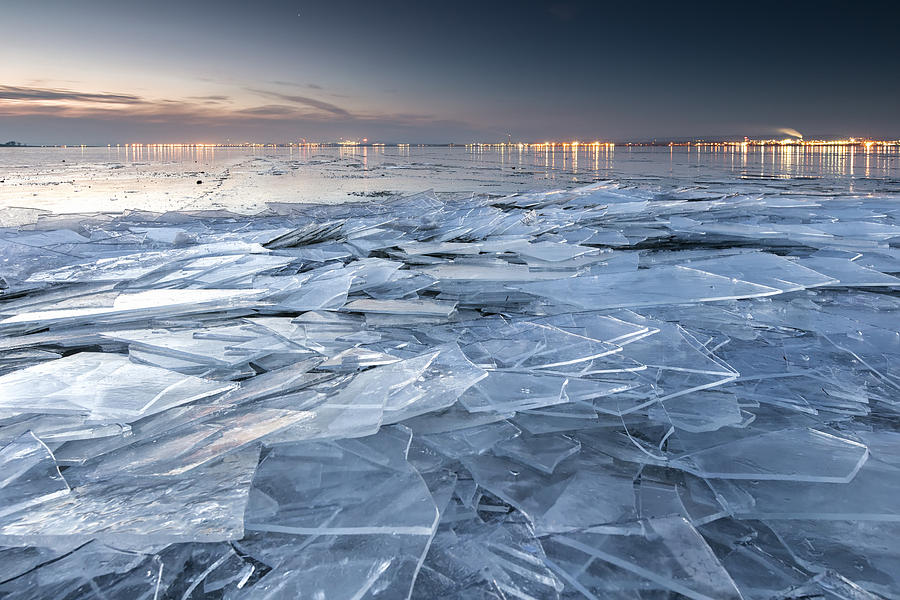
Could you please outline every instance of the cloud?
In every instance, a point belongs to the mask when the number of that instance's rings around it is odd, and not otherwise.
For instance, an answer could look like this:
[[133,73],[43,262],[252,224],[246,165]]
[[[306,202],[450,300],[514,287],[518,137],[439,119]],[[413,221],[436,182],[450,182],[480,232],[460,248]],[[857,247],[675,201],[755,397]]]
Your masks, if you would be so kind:
[[0,85],[0,100],[49,101],[77,101],[99,103],[132,104],[140,104],[146,102],[142,98],[128,94],[96,93],[78,92],[64,89],[42,88],[32,88]]
[[303,84],[299,83],[286,81],[277,80],[271,82],[272,84],[282,86],[297,87],[318,90],[322,90],[325,88],[323,86],[313,83],[307,83]]
[[246,88],[247,90],[259,95],[313,108],[339,116],[346,117],[352,116],[350,112],[334,104],[304,96],[285,94],[278,92]]
[[96,142],[117,142],[141,136],[145,141],[201,139],[205,141],[246,136],[247,139],[280,140],[298,137],[325,139],[356,136],[392,140],[411,139],[429,141],[452,139],[449,135],[472,130],[472,125],[443,119],[434,114],[418,114],[372,108],[361,112],[352,112],[340,106],[311,97],[248,88],[254,95],[214,95],[190,96],[179,99],[142,97],[138,95],[79,91],[50,87],[0,86],[0,122],[9,133],[31,143],[73,143],[77,140]]
[[209,102],[211,103],[226,102],[230,100],[230,96],[218,95],[208,95],[204,96],[191,96],[187,97],[188,99]]
[[246,88],[246,90],[270,100],[276,100],[278,104],[263,104],[259,106],[238,106],[224,115],[220,112],[206,114],[215,107],[221,110],[221,104],[234,102],[230,96],[217,95],[188,96],[181,99],[153,99],[130,94],[79,91],[59,88],[0,85],[0,114],[11,116],[27,114],[55,114],[59,116],[75,117],[90,116],[126,111],[130,115],[163,118],[167,115],[184,116],[192,113],[198,118],[219,116],[225,118],[244,115],[282,117],[314,118],[328,116],[347,119],[366,118],[333,103],[308,96],[282,93],[275,91]]
[[283,105],[265,105],[254,107],[236,110],[231,113],[234,115],[245,115],[257,117],[298,117],[298,112],[296,107]]

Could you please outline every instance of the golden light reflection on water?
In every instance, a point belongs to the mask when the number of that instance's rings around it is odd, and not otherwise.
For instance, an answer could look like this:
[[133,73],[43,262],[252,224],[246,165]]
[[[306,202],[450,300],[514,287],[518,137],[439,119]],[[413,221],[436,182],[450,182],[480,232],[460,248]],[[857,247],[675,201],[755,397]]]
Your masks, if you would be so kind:
[[[725,170],[742,178],[782,179],[827,177],[874,178],[897,176],[900,171],[900,146],[866,142],[853,145],[767,144],[671,145],[667,147],[654,147],[572,142],[568,143],[481,145],[429,150],[434,152],[467,153],[473,162],[487,166],[493,164],[554,178],[563,173],[578,180],[578,176],[602,177],[629,163],[645,159],[653,162],[665,155],[672,170],[689,165],[701,173],[707,169]],[[411,156],[411,145],[344,145],[333,147],[309,144],[286,146],[261,145],[227,146],[208,144],[119,144],[107,146],[107,156],[112,160],[128,162],[215,163],[217,153],[283,154],[292,159],[307,160],[317,153],[336,152],[342,158],[355,158],[366,171],[378,165],[386,156],[406,158]],[[82,158],[86,151],[84,146],[72,146],[70,150],[78,149]],[[424,151],[416,146],[414,154]]]
[[214,163],[217,147],[221,153],[222,147],[210,144],[203,145],[197,144],[188,145],[174,144],[118,144],[114,146],[110,144],[107,148],[107,155],[109,159],[134,163],[146,162],[167,163],[180,163],[191,162]]
[[487,165],[495,162],[502,168],[518,169],[524,174],[526,169],[528,173],[543,172],[544,178],[554,178],[559,172],[575,177],[580,174],[589,174],[613,167],[614,145],[606,143],[582,143],[576,142],[561,144],[546,143],[542,144],[473,144],[465,146],[466,150],[476,163]]
[[[521,145],[473,145],[466,148],[476,161],[485,164],[496,161],[502,169],[513,164],[543,172],[545,177],[552,178],[567,174],[577,179],[581,175],[593,175],[598,178],[624,164],[639,161],[643,157],[650,161],[666,155],[671,169],[690,166],[701,176],[708,170],[724,170],[741,179],[797,179],[830,177],[869,178],[897,176],[900,169],[900,146],[870,144],[848,145],[786,145],[737,144],[729,145],[690,145],[662,147],[570,143],[564,144]],[[616,161],[616,152],[626,152],[627,156]]]
[[[370,178],[373,191],[401,189],[393,182],[402,181],[403,189],[438,187],[445,191],[481,186],[499,191],[578,185],[600,180],[616,180],[632,185],[647,185],[659,188],[700,185],[725,190],[742,190],[751,194],[765,186],[771,189],[809,190],[818,193],[864,193],[900,191],[900,145],[865,144],[845,145],[781,144],[742,144],[647,146],[572,142],[564,144],[521,144],[449,146],[296,144],[292,145],[123,144],[97,148],[75,146],[41,149],[18,149],[5,154],[8,158],[45,154],[52,165],[69,158],[67,165],[106,162],[135,167],[142,173],[153,176],[165,162],[190,175],[242,161],[244,157],[274,158],[272,169],[258,168],[252,160],[246,163],[254,173],[286,175],[300,185],[315,172],[325,170],[332,174],[344,169],[352,177]],[[289,168],[273,166],[281,159],[292,161]]]

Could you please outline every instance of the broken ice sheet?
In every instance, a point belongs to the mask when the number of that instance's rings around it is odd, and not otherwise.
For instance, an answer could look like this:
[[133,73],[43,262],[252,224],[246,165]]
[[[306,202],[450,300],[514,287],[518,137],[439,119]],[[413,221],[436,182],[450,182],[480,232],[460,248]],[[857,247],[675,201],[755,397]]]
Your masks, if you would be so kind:
[[422,440],[441,454],[451,458],[459,458],[473,454],[482,454],[494,447],[515,439],[521,432],[516,426],[505,420],[471,426],[447,432],[433,433],[422,436]]
[[[395,415],[404,415],[404,409],[421,399],[426,392],[416,384],[441,352],[432,352],[424,355],[375,367],[347,378],[337,390],[317,387],[305,394],[276,397],[265,402],[265,406],[287,410],[302,409],[310,416],[270,436],[266,440],[268,444],[290,443],[304,440],[361,437],[374,434],[384,422],[386,411],[396,411]],[[446,400],[445,404],[451,403],[457,399],[455,395]]]
[[741,600],[743,597],[734,582],[700,534],[682,517],[665,517],[627,524],[596,528],[587,532],[554,536],[544,545],[548,555],[548,562],[562,578],[576,589],[584,590],[590,598],[620,593],[625,590],[611,588],[608,579],[593,576],[593,561],[607,563],[645,579],[660,587],[695,600]]
[[446,242],[422,242],[406,241],[398,246],[409,255],[430,254],[436,255],[479,254],[481,250],[480,244],[474,243]]
[[263,272],[276,270],[286,266],[295,260],[291,257],[264,254],[224,256],[218,255],[193,259],[179,265],[177,269],[169,271],[159,271],[146,275],[129,285],[133,288],[158,287],[220,288],[239,287],[252,287],[252,277]]
[[706,302],[743,298],[763,297],[781,293],[779,289],[712,274],[680,266],[663,266],[634,272],[563,279],[551,282],[517,283],[515,289],[551,299],[561,304],[581,307],[592,310]]
[[225,582],[244,583],[250,579],[257,567],[264,571],[265,567],[259,563],[253,564],[240,557],[227,543],[193,543],[146,546],[136,550],[93,541],[70,549],[56,560],[52,560],[0,586],[0,592],[7,598],[23,599],[36,597],[49,598],[101,597],[106,598],[131,597],[145,599],[168,597],[196,597],[195,590],[212,592]]
[[[228,449],[229,436],[215,433],[215,427],[205,427],[206,421],[217,420],[234,425],[237,430],[236,441],[253,437],[255,431],[273,426],[277,429],[282,418],[292,419],[291,413],[300,418],[304,414],[301,406],[290,405],[286,409],[278,405],[271,407],[282,411],[268,411],[266,405],[254,403],[275,397],[290,397],[293,393],[333,377],[329,374],[309,372],[320,360],[311,359],[246,379],[221,397],[213,397],[187,404],[179,405],[160,412],[144,416],[130,424],[124,434],[95,439],[78,439],[66,442],[54,450],[58,463],[69,465],[81,465],[92,459],[128,446],[139,446],[144,443],[170,436],[176,439],[182,434],[202,441],[201,449],[206,442],[217,448],[222,441]],[[179,451],[186,451],[191,447],[183,444]],[[204,437],[202,431],[210,435]]]
[[900,279],[860,265],[852,261],[838,258],[812,256],[798,260],[799,264],[824,274],[836,280],[831,286],[868,287],[900,287]]
[[[655,332],[652,337],[643,337],[623,347],[623,356],[648,366],[665,370],[689,372],[710,376],[737,377],[739,374],[732,366],[721,360],[692,333],[683,327],[669,323],[649,319],[645,319],[646,323],[653,326]],[[665,351],[660,347],[661,343],[665,345]]]
[[723,427],[737,425],[742,422],[743,416],[735,394],[730,390],[718,388],[714,388],[680,396],[669,401],[656,403],[649,408],[648,417],[652,420],[664,423],[668,423],[678,429],[693,432],[715,431]]
[[126,447],[106,454],[81,466],[69,468],[66,472],[71,481],[80,481],[105,479],[118,474],[128,474],[144,476],[163,476],[180,475],[227,454],[238,450],[255,441],[296,424],[313,418],[313,412],[298,410],[257,409],[238,411],[203,420],[195,426],[183,428],[177,432],[130,444]]
[[370,598],[374,597],[407,598],[417,577],[422,560],[429,547],[430,536],[366,534],[348,535],[312,535],[308,536],[250,531],[236,546],[251,557],[270,567],[269,571],[251,586],[236,590],[232,589],[226,598],[244,598],[252,600],[273,600],[277,598]]
[[176,330],[155,329],[121,330],[104,333],[105,337],[126,342],[135,347],[156,352],[170,353],[176,357],[199,362],[209,362],[228,366],[241,361],[244,357],[235,352],[235,347],[242,342],[250,341],[256,336],[246,327],[228,327]]
[[[271,567],[270,571],[251,588],[233,596],[257,598],[277,598],[285,595],[300,596],[311,594],[317,597],[408,597],[432,539],[432,535],[348,532],[349,533],[304,535],[249,531],[246,537],[235,545],[241,552]],[[402,434],[402,429],[392,429],[367,440],[359,448],[375,449],[377,454],[366,453],[377,461],[366,472],[385,465],[381,459],[402,449],[409,438]],[[445,472],[430,472],[421,474],[432,499],[422,498],[442,514],[450,498],[456,476]],[[365,489],[354,488],[352,497],[341,500],[351,507],[356,498],[366,493]],[[375,494],[392,492],[386,490],[372,490]],[[389,469],[385,475],[397,473]],[[397,494],[402,494],[402,490],[392,490]],[[247,519],[252,518],[248,510]]]
[[163,579],[163,565],[158,556],[116,549],[97,542],[90,542],[73,548],[45,564],[40,564],[12,580],[0,585],[0,594],[7,598],[22,599],[32,597],[54,598],[77,597],[89,590],[94,594],[110,597],[120,594],[141,593],[143,598],[158,594],[174,573]]
[[658,330],[646,324],[643,318],[640,323],[633,323],[627,320],[629,316],[638,316],[634,313],[623,311],[621,317],[592,312],[565,313],[533,318],[529,322],[541,325],[548,325],[570,333],[589,338],[601,342],[622,346],[658,332]]
[[646,466],[642,469],[637,492],[640,518],[653,518],[669,516],[678,516],[685,517],[695,527],[716,523],[729,515],[717,500],[715,495],[704,480],[685,473],[679,473],[663,468]]
[[372,437],[331,443],[326,442],[283,445],[275,448],[260,465],[254,480],[246,527],[250,530],[282,533],[331,535],[375,534],[431,536],[437,524],[438,512],[428,489],[421,477],[405,460],[410,438],[408,430],[389,428]]
[[520,510],[533,524],[537,535],[575,530],[635,517],[635,503],[632,479],[614,468],[610,459],[597,453],[583,450],[555,468],[550,475],[517,460],[488,454],[464,457],[462,461],[480,486]]
[[101,438],[126,434],[131,430],[128,424],[116,423],[107,424],[90,422],[88,417],[84,415],[36,414],[25,414],[3,419],[0,423],[0,444],[7,444],[17,437],[30,431],[47,444],[56,445],[65,441]]
[[515,413],[511,412],[503,414],[488,412],[470,413],[458,404],[455,403],[445,409],[430,412],[405,420],[402,424],[414,432],[414,437],[419,438],[431,434],[437,434],[477,427],[481,425],[500,422],[512,417]]
[[468,597],[481,591],[482,585],[493,592],[490,597],[541,598],[558,598],[564,587],[562,580],[545,564],[545,557],[539,540],[523,524],[509,524],[501,525],[481,523],[477,526],[455,532],[451,531],[441,532],[436,535],[416,582],[412,597],[418,599]]
[[352,372],[371,367],[386,365],[397,362],[401,360],[395,356],[376,350],[359,347],[353,347],[342,351],[328,359],[319,365],[319,368],[326,370],[332,370],[338,372]]
[[768,524],[798,563],[811,572],[821,573],[828,569],[852,575],[855,582],[876,593],[889,597],[900,582],[895,566],[900,558],[900,553],[895,542],[900,531],[900,524],[893,522],[817,521],[773,521]]
[[554,280],[563,278],[571,274],[559,274],[552,272],[543,272],[533,271],[526,266],[513,264],[500,260],[481,260],[473,263],[457,262],[451,262],[430,267],[422,268],[418,271],[438,280],[437,288],[443,290],[446,282],[497,282],[501,283],[522,282],[538,280]]
[[135,233],[140,234],[151,240],[174,245],[184,245],[196,243],[196,238],[192,235],[183,229],[175,227],[133,227],[129,230]]
[[102,333],[104,337],[129,343],[129,355],[141,362],[160,366],[183,373],[194,374],[204,374],[211,369],[235,369],[252,361],[258,362],[273,354],[294,360],[305,355],[312,355],[312,351],[298,344],[276,335],[263,328],[251,324],[207,328],[120,330]]
[[343,311],[378,314],[394,314],[420,316],[433,316],[447,318],[454,312],[456,303],[430,300],[426,299],[396,300],[371,300],[362,299],[349,302],[344,306]]
[[97,424],[134,421],[143,416],[230,390],[235,385],[202,379],[132,362],[125,356],[107,353],[83,352],[10,373],[0,377],[0,415],[7,416],[29,413],[82,414]]
[[321,272],[314,273],[311,278],[304,274],[302,283],[298,284],[296,289],[280,290],[271,295],[268,299],[278,307],[286,310],[297,311],[310,311],[339,308],[345,304],[352,281],[352,272],[345,269],[327,269]]
[[341,221],[330,221],[328,222],[315,222],[309,223],[287,232],[281,234],[271,239],[264,244],[265,248],[274,249],[288,248],[337,238],[342,225]]
[[[0,447],[36,436],[52,452],[14,482],[25,504],[0,517],[0,543],[53,545],[47,552],[3,553],[16,565],[0,593],[18,597],[82,594],[277,598],[319,594],[323,597],[515,597],[732,597],[723,569],[747,598],[800,593],[897,596],[889,537],[896,517],[896,442],[890,434],[898,403],[897,301],[889,292],[898,271],[893,248],[896,216],[894,196],[843,198],[823,188],[815,198],[754,180],[733,187],[707,182],[669,194],[597,184],[578,189],[510,195],[433,194],[338,205],[280,205],[258,216],[188,213],[77,216],[38,225],[51,231],[0,231],[1,293],[0,385],[14,375],[13,400],[0,394]],[[248,511],[244,511],[260,445],[262,461]],[[95,369],[64,367],[94,355],[104,356]],[[593,547],[588,553],[556,542],[558,534]],[[261,529],[242,530],[244,518]]]
[[576,439],[560,434],[553,434],[540,436],[520,435],[496,444],[493,452],[500,456],[506,456],[537,469],[547,474],[552,474],[559,463],[580,451],[581,443]]
[[546,241],[538,242],[531,242],[524,240],[501,243],[498,247],[490,243],[481,243],[482,251],[488,252],[492,251],[510,252],[526,258],[531,258],[547,262],[563,262],[577,257],[599,253],[599,249],[568,243],[558,243]]
[[619,345],[596,340],[571,333],[555,326],[526,322],[504,323],[496,320],[491,328],[474,327],[467,332],[466,338],[478,340],[466,345],[463,349],[473,362],[497,369],[521,370],[528,369],[549,369],[578,368],[585,363],[622,351]]
[[81,544],[62,545],[52,548],[34,546],[30,547],[8,547],[0,548],[0,558],[4,565],[4,572],[0,579],[0,588],[5,592],[12,591],[12,587],[18,587],[16,579],[22,575],[31,572],[36,568],[48,563],[75,550]]
[[[304,440],[358,437],[375,433],[382,424],[392,424],[424,414],[438,411],[454,404],[462,393],[485,376],[485,372],[470,363],[455,344],[439,346],[435,352],[376,367],[359,373],[344,387],[336,391],[325,390],[322,396],[311,400],[304,408],[312,413],[313,417],[266,438],[269,444]],[[298,408],[288,397],[265,402],[268,407]]]
[[163,272],[178,261],[195,257],[210,256],[218,257],[251,252],[262,253],[267,251],[257,244],[250,244],[239,242],[223,242],[195,246],[189,248],[154,252],[145,252],[112,257],[100,257],[86,263],[61,267],[53,270],[36,272],[29,277],[28,281],[38,283],[84,282],[89,281],[123,281],[136,279],[159,269]]
[[790,597],[804,598],[811,597],[822,597],[837,600],[848,598],[855,600],[881,600],[882,596],[869,592],[852,580],[835,571],[827,570],[809,578],[805,584],[793,587],[785,593]]
[[849,481],[844,483],[779,480],[734,480],[710,479],[710,484],[726,507],[737,519],[790,520],[843,520],[866,521],[900,521],[900,505],[896,502],[895,483],[900,473],[900,469],[874,458],[869,458]]
[[33,433],[28,432],[0,448],[0,472],[2,476],[0,483],[0,516],[22,510],[32,505],[52,500],[69,493],[69,486],[62,476],[51,452]]
[[218,461],[198,468],[185,475],[148,479],[117,474],[107,479],[81,485],[67,494],[18,511],[0,516],[0,544],[16,546],[27,545],[48,545],[60,542],[99,540],[121,547],[189,541],[207,542],[241,538],[243,534],[243,516],[252,477],[258,463],[259,449],[251,447],[228,455]]
[[[706,349],[696,338],[683,328],[668,323],[646,320],[655,325],[653,336],[639,338],[624,346],[621,355],[611,355],[620,361],[619,365],[597,365],[598,376],[617,382],[623,387],[616,393],[593,399],[593,406],[600,412],[616,415],[628,414],[648,407],[658,402],[666,402],[686,395],[720,387],[737,379],[739,373]],[[627,368],[629,364],[641,366]],[[604,366],[610,370],[604,374]]]
[[375,299],[383,300],[398,299],[403,299],[414,296],[417,293],[430,288],[435,284],[435,280],[427,275],[405,271],[396,271],[392,276],[391,280],[378,285],[367,285],[365,289],[365,293]]
[[869,456],[868,448],[860,443],[817,430],[807,428],[780,430],[721,444],[702,450],[689,452],[671,461],[671,467],[682,469],[705,478],[763,480],[773,480],[846,483],[852,480]]
[[171,316],[255,306],[263,290],[249,289],[227,289],[223,290],[207,289],[188,290],[183,288],[170,290],[148,290],[140,292],[119,294],[113,299],[98,306],[83,308],[50,308],[40,311],[20,313],[0,321],[0,326],[20,328],[29,327],[59,326],[63,325],[70,326],[94,323],[116,323],[151,317]]
[[568,382],[567,378],[555,375],[493,371],[488,373],[487,378],[477,384],[463,395],[459,401],[471,412],[488,411],[498,412],[523,410],[564,403],[568,400],[564,395],[564,389]]
[[765,252],[750,252],[719,258],[692,261],[684,266],[710,273],[780,289],[785,292],[794,291],[837,283],[837,279],[830,277],[789,259]]
[[493,411],[497,412],[530,410],[572,402],[583,403],[596,408],[599,403],[607,405],[610,398],[625,394],[637,385],[629,380],[574,378],[541,372],[533,373],[525,373],[509,371],[489,371],[486,378],[473,386],[460,397],[460,402],[470,412]]

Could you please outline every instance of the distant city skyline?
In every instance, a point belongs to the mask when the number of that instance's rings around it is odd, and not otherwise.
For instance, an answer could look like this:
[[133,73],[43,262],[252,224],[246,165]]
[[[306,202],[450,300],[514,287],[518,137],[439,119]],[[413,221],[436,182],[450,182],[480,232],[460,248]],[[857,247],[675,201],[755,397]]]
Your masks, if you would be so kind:
[[744,136],[743,140],[732,137],[689,138],[599,141],[586,141],[582,140],[533,142],[529,141],[476,141],[464,143],[448,142],[415,142],[411,143],[373,140],[336,140],[263,142],[259,141],[231,141],[206,143],[190,142],[150,142],[100,143],[85,144],[81,143],[31,144],[15,140],[0,143],[0,147],[31,148],[124,147],[195,148],[292,147],[418,147],[515,148],[536,150],[557,149],[569,151],[635,146],[673,147],[720,147],[737,148],[741,146],[762,147],[848,147],[857,146],[869,149],[900,149],[900,139],[819,137],[805,139],[800,137],[754,138]]
[[694,3],[514,2],[407,3],[393,0],[321,2],[264,0],[252,4],[232,1],[125,3],[108,0],[7,0],[0,25],[0,142],[11,140],[34,144],[272,141],[360,139],[420,143],[520,140],[634,140],[779,136],[787,128],[811,137],[900,138],[900,83],[894,27],[897,10],[889,4],[821,2]]

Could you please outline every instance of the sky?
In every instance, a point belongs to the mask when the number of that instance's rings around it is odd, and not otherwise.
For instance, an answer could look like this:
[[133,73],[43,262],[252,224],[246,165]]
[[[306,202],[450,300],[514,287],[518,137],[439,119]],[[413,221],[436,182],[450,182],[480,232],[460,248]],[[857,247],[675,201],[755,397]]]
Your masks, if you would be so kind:
[[776,136],[784,127],[812,136],[900,137],[900,44],[895,3],[777,1],[715,2],[468,0],[255,0],[2,0],[0,16],[0,139],[36,143],[286,142],[367,138],[371,141],[430,143],[512,140],[536,142],[551,140],[618,141],[701,137]]

